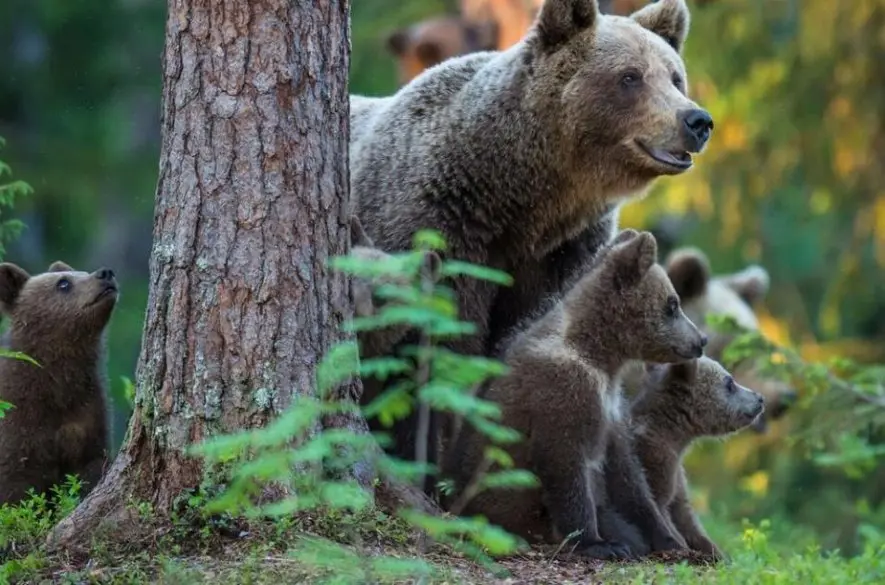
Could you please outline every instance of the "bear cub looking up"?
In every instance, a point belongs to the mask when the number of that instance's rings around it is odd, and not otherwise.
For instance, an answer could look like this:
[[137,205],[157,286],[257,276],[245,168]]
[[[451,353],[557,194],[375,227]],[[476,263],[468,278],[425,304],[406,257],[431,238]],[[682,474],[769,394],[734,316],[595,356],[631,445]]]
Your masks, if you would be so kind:
[[693,511],[688,496],[686,475],[682,463],[682,458],[694,440],[706,436],[721,436],[736,432],[752,424],[764,411],[764,398],[759,394],[738,384],[726,369],[717,362],[706,357],[684,363],[649,367],[649,375],[646,386],[631,408],[634,445],[656,503],[691,549],[721,558],[721,552],[708,536]]
[[102,370],[103,334],[117,301],[118,289],[113,271],[104,267],[91,274],[75,270],[61,262],[54,262],[46,273],[32,276],[13,263],[0,263],[0,311],[9,319],[10,327],[4,337],[4,344],[8,350],[24,353],[39,364],[7,357],[0,358],[0,398],[14,405],[0,422],[0,504],[21,501],[29,487],[40,493],[63,481],[66,474],[76,474],[85,484],[83,494],[88,493],[101,478],[109,440],[105,396],[106,380]]
[[[548,313],[512,340],[503,357],[511,371],[491,383],[481,397],[500,404],[503,424],[519,431],[525,440],[507,448],[517,467],[530,470],[540,479],[540,490],[484,491],[472,500],[465,512],[484,515],[491,522],[526,538],[557,542],[580,530],[578,549],[582,554],[599,558],[630,557],[632,552],[620,543],[601,537],[597,520],[597,507],[605,509],[607,494],[604,475],[611,470],[644,494],[627,518],[652,540],[655,551],[681,547],[654,503],[637,463],[608,461],[606,455],[611,429],[621,420],[620,372],[630,359],[672,364],[701,356],[707,339],[683,313],[677,296],[663,268],[656,263],[657,245],[651,233],[624,230],[598,255],[586,274]],[[463,428],[448,468],[458,490],[464,489],[483,457],[485,438],[470,427]]]

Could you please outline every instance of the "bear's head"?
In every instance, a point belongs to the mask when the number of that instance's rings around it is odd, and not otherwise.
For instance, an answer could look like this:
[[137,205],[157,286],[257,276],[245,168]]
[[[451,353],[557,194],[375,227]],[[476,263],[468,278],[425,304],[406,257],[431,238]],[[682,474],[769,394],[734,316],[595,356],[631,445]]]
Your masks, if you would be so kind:
[[680,54],[688,32],[690,15],[684,0],[662,0],[648,5],[628,16],[601,14],[596,0],[546,0],[525,40],[530,54],[527,94],[535,110],[551,112],[550,121],[567,157],[560,163],[586,174],[598,188],[627,192],[643,187],[656,176],[681,174],[692,166],[691,153],[698,153],[705,147],[713,128],[712,116],[688,97],[688,82],[684,64]]
[[452,57],[485,50],[495,50],[497,43],[497,24],[493,21],[471,22],[459,17],[450,16],[429,19],[407,27],[398,29],[389,34],[386,40],[386,46],[398,61],[399,80],[400,84],[406,84],[423,71]]
[[51,345],[53,351],[61,354],[66,346],[73,350],[93,343],[99,339],[110,318],[118,297],[118,288],[114,272],[106,267],[91,273],[76,271],[65,263],[59,261],[53,263],[45,273],[32,276],[14,263],[0,263],[0,311],[10,319],[9,335],[14,346],[22,351],[38,349]]
[[681,363],[650,367],[651,382],[648,391],[656,393],[654,397],[656,407],[666,413],[674,413],[664,418],[672,422],[676,421],[673,430],[688,438],[726,435],[740,430],[752,424],[765,411],[765,401],[762,395],[739,384],[721,364],[705,356],[699,359]]
[[579,344],[593,342],[603,336],[612,343],[606,345],[612,362],[624,362],[628,360],[662,363],[673,363],[700,357],[708,339],[682,311],[679,298],[663,267],[657,263],[657,244],[651,233],[628,229],[620,232],[608,246],[598,253],[590,270],[566,295],[567,336]]
[[[759,324],[753,305],[765,296],[769,288],[769,274],[762,266],[751,265],[735,273],[713,276],[710,267],[708,257],[701,250],[691,247],[675,249],[666,260],[667,271],[689,317],[709,334],[710,342],[705,353],[716,360],[721,360],[723,351],[734,339],[733,335],[710,330],[706,323],[707,315],[722,315],[729,316],[745,329],[758,332]],[[754,430],[765,431],[767,418],[773,420],[782,417],[797,397],[795,391],[782,381],[761,377],[750,363],[735,365],[734,374],[740,383],[755,389],[765,396],[768,406],[765,413],[753,425]]]

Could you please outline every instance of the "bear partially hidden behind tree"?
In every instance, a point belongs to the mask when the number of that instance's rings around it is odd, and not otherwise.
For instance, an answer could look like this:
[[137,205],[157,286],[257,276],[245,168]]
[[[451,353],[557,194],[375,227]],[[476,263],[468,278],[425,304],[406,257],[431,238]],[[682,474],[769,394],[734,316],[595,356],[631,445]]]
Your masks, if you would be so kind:
[[[563,286],[616,231],[619,206],[643,193],[658,176],[680,174],[692,167],[692,154],[703,150],[714,126],[711,116],[688,97],[687,74],[679,53],[687,36],[690,16],[684,0],[660,0],[627,17],[600,14],[596,0],[546,0],[524,39],[505,51],[487,51],[451,59],[423,73],[390,97],[351,96],[351,191],[356,213],[377,247],[387,252],[408,250],[415,232],[427,228],[441,232],[447,243],[446,257],[503,270],[514,276],[515,286],[505,288],[468,278],[453,279],[463,320],[476,324],[477,333],[446,344],[457,353],[488,355],[515,326],[536,312],[546,297],[562,295]],[[407,420],[396,428],[398,453],[413,458],[416,421]]]
[[4,341],[5,349],[26,354],[40,365],[10,357],[0,357],[0,398],[14,405],[0,421],[0,503],[13,503],[22,499],[30,487],[40,494],[63,482],[66,474],[77,474],[84,484],[83,493],[88,493],[101,479],[109,442],[105,393],[106,383],[103,360],[104,332],[117,301],[118,287],[113,271],[103,267],[92,274],[75,270],[61,262],[54,262],[46,273],[32,276],[13,263],[0,263],[0,309],[10,322]]
[[[601,533],[596,514],[612,505],[607,495],[614,485],[619,488],[619,512],[652,542],[652,551],[683,549],[655,504],[630,444],[612,433],[620,425],[624,410],[621,402],[620,373],[629,359],[668,363],[685,361],[701,356],[707,340],[681,310],[679,300],[663,268],[656,263],[657,250],[652,234],[624,230],[602,251],[588,271],[553,309],[515,338],[506,351],[505,360],[511,371],[492,382],[480,396],[501,406],[503,424],[520,432],[525,441],[507,448],[517,468],[529,469],[540,479],[541,489],[500,490],[492,489],[479,493],[465,508],[466,513],[484,515],[489,521],[530,540],[557,542],[580,530],[578,552],[600,558],[633,556],[628,546]],[[472,483],[488,440],[468,425],[461,431],[447,468],[460,494]]]

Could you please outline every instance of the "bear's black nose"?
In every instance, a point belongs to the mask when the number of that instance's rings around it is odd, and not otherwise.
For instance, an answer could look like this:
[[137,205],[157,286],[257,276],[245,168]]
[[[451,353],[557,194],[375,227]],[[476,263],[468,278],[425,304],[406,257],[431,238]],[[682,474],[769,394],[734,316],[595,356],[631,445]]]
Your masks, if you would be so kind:
[[700,345],[702,348],[707,346],[709,339],[707,335],[702,333],[700,341]]
[[714,126],[713,120],[710,114],[706,111],[702,109],[694,109],[687,111],[684,117],[684,121],[686,132],[689,142],[690,150],[699,151],[705,144],[709,138]]
[[107,281],[114,280],[115,275],[112,269],[106,268],[102,268],[97,271],[97,276],[100,280]]

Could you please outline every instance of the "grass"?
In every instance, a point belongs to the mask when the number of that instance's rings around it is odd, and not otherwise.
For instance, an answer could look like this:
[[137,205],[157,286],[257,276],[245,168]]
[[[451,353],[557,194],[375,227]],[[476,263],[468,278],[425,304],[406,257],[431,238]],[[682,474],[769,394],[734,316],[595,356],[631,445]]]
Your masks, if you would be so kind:
[[[767,522],[739,527],[709,521],[711,533],[733,535],[720,541],[731,560],[715,566],[694,565],[673,556],[660,562],[608,563],[576,558],[557,548],[533,549],[500,561],[502,567],[510,573],[510,581],[495,576],[447,548],[435,545],[422,553],[411,527],[372,508],[354,515],[337,512],[304,514],[287,521],[258,524],[200,513],[201,497],[189,497],[168,524],[156,525],[149,506],[133,504],[141,529],[128,534],[126,545],[107,539],[96,539],[86,558],[49,557],[42,548],[43,539],[56,521],[76,505],[79,487],[73,478],[48,497],[35,495],[18,506],[0,506],[0,583],[192,584],[219,583],[241,584],[414,582],[423,575],[426,583],[547,583],[712,584],[811,585],[885,583],[885,539],[869,535],[863,553],[850,559],[806,545],[800,551],[790,551],[787,543],[771,542],[771,535],[780,533]],[[382,554],[388,557],[383,571],[372,564]]]

